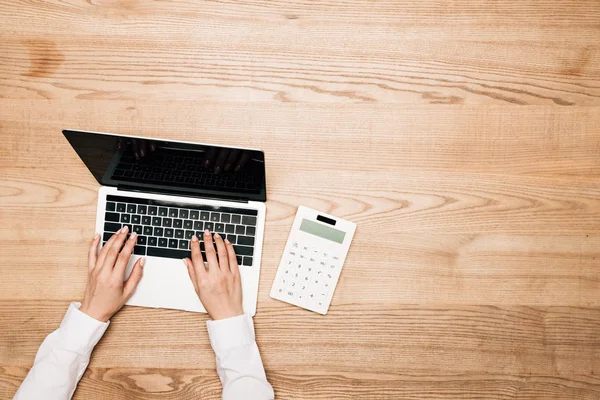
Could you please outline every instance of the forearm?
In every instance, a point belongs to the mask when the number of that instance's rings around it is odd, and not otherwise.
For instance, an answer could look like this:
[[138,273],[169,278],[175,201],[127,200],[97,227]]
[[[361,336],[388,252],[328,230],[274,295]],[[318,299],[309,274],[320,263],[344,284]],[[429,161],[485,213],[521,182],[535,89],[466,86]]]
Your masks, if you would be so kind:
[[71,399],[77,384],[87,367],[93,349],[106,330],[109,324],[98,321],[79,311],[79,303],[72,303],[69,308],[59,328],[46,337],[39,349],[35,359],[34,364],[15,395],[14,400],[42,399],[55,400]]
[[250,400],[265,400],[274,398],[274,392],[267,380],[258,348],[255,339],[252,318],[248,315],[242,315],[237,317],[216,321],[208,321],[207,326],[212,346],[216,354],[217,370],[222,383],[224,400],[244,398]]

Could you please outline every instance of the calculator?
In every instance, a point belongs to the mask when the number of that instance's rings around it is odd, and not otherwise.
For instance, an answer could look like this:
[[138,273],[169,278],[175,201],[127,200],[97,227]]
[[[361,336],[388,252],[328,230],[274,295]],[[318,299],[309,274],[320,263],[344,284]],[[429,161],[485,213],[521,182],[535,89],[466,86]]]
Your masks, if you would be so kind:
[[336,286],[352,239],[356,228],[356,224],[300,205],[297,211],[293,225],[270,293],[270,297],[325,315],[327,312]]

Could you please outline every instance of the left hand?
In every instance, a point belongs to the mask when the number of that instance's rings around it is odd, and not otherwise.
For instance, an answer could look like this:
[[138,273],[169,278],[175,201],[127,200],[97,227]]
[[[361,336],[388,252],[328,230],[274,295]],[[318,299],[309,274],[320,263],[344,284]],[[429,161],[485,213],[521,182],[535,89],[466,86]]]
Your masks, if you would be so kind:
[[135,264],[129,277],[126,282],[123,281],[126,268],[137,240],[137,236],[134,231],[123,248],[123,244],[127,237],[128,229],[124,227],[112,236],[99,252],[97,251],[100,235],[96,236],[92,242],[89,252],[88,269],[88,280],[83,302],[79,310],[97,320],[106,322],[118,311],[133,294],[142,276],[145,258],[140,258]]

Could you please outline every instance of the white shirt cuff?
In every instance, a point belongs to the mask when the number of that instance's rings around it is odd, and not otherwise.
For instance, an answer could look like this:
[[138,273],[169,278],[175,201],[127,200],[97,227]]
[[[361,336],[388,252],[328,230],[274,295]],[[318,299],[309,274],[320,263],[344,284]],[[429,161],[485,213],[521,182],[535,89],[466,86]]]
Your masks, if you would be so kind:
[[98,342],[102,337],[111,322],[101,322],[78,310],[82,303],[76,302],[71,303],[61,323],[60,327],[61,335],[63,339],[63,346],[68,349],[80,353],[90,353]]
[[211,320],[207,321],[207,328],[212,347],[217,356],[233,348],[242,347],[249,345],[255,342],[255,336],[253,322],[251,316],[247,314],[243,314],[238,316],[216,321]]

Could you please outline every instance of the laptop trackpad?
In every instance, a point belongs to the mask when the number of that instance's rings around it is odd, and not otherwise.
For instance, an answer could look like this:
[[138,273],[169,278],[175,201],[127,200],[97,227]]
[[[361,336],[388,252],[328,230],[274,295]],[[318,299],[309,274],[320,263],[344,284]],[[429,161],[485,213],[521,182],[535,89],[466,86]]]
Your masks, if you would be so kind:
[[[159,308],[177,309],[196,312],[206,312],[203,306],[199,300],[189,276],[187,269],[182,260],[178,259],[169,259],[148,256],[144,268],[143,276],[134,294],[126,304],[129,305]],[[126,273],[126,277],[128,277],[134,264],[141,257],[132,255]]]

